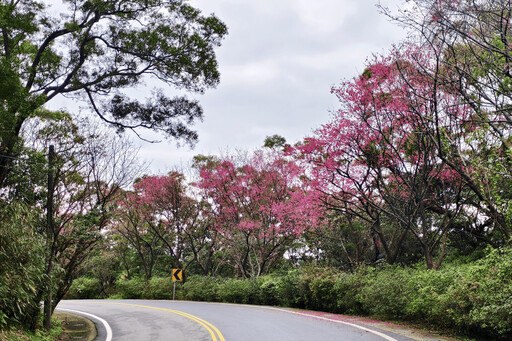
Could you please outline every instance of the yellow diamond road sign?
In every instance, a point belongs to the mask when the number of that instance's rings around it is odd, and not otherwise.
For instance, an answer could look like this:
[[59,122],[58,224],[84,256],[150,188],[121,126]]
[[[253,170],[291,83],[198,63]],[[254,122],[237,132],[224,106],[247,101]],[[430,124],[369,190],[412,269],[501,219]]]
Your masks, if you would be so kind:
[[172,281],[182,281],[183,275],[183,270],[181,269],[172,269]]

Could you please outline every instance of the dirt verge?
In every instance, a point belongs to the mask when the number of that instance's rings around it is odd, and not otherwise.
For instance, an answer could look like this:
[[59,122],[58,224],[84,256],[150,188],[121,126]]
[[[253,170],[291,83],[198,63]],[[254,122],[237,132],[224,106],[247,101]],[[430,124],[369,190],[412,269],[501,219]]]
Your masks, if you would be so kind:
[[87,318],[77,315],[64,312],[57,311],[54,313],[54,317],[61,321],[63,331],[57,340],[60,341],[77,341],[75,340],[84,341],[93,341],[97,336],[97,332],[95,324]]

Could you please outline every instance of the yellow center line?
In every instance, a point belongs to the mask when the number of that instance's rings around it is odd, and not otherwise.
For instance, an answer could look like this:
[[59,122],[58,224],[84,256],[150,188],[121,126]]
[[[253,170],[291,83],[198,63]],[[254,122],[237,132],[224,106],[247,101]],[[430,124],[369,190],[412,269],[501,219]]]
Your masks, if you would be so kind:
[[[123,303],[105,302],[101,302],[107,304],[112,304],[129,306],[138,307],[168,312],[182,316],[191,320],[199,324],[205,328],[209,333],[211,335],[212,341],[226,341],[222,334],[215,326],[208,322],[196,316],[183,312],[171,309],[149,306],[134,304]],[[217,338],[218,335],[218,340]]]

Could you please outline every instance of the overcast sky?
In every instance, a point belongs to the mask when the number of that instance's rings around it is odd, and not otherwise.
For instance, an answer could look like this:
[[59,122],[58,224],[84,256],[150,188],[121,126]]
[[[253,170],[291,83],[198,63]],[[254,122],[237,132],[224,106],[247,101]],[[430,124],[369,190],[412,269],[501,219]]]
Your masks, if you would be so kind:
[[[330,114],[338,108],[337,100],[330,92],[331,87],[362,72],[365,61],[374,53],[385,52],[405,37],[405,32],[378,11],[375,0],[190,0],[191,4],[202,10],[204,14],[214,13],[227,24],[229,31],[217,53],[221,76],[220,84],[214,89],[210,89],[203,95],[192,94],[188,96],[199,100],[204,110],[204,121],[193,125],[199,134],[199,140],[194,149],[184,146],[177,148],[175,141],[164,141],[158,144],[141,143],[141,157],[151,162],[151,173],[165,173],[176,167],[187,167],[195,154],[220,154],[229,149],[253,150],[262,146],[266,136],[277,134],[286,138],[287,142],[292,144],[311,134],[313,130],[329,120]],[[394,10],[402,0],[380,0]]]

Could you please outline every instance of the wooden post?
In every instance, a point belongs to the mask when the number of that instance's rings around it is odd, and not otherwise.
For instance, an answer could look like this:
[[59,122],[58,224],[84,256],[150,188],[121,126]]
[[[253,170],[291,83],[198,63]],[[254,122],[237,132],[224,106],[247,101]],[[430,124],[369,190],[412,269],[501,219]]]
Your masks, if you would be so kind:
[[47,237],[48,245],[50,248],[50,252],[48,262],[47,273],[49,282],[47,288],[47,296],[44,301],[44,328],[48,331],[51,327],[52,303],[52,294],[53,286],[51,274],[53,266],[53,250],[54,240],[53,215],[54,174],[53,170],[54,166],[55,150],[53,145],[49,145],[48,164],[48,181],[47,204]]

